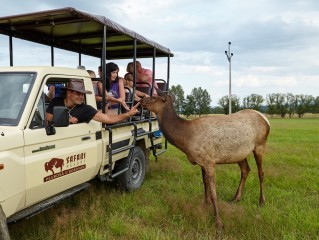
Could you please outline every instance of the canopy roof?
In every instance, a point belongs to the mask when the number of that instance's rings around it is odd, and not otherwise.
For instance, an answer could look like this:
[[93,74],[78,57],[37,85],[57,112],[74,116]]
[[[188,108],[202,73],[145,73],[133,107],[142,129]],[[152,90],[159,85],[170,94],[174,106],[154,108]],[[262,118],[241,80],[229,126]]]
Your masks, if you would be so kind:
[[154,49],[156,49],[156,57],[162,57],[173,56],[169,49],[161,45],[142,36],[137,33],[126,28],[103,16],[96,15],[92,14],[72,8],[64,8],[52,10],[9,16],[0,18],[0,33],[10,36],[50,46],[91,56],[101,58],[103,45],[104,26],[106,26],[106,59],[132,59],[134,54],[134,39],[136,39],[137,46],[136,50],[137,58],[153,57],[154,53]]

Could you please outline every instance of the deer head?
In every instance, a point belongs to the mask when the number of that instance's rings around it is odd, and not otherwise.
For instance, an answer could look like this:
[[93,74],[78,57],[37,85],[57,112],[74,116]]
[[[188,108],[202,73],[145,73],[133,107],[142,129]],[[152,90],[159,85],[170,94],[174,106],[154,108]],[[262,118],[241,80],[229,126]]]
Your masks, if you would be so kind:
[[153,112],[158,113],[163,106],[166,102],[168,98],[168,95],[159,89],[157,87],[156,90],[158,95],[157,96],[153,96],[141,99],[140,102],[142,107],[147,109]]

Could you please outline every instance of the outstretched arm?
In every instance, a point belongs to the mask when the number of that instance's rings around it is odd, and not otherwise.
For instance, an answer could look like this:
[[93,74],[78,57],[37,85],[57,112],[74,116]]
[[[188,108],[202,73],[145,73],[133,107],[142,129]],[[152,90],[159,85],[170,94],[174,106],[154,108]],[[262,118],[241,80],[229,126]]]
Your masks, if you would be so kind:
[[113,124],[119,122],[120,122],[127,119],[128,118],[133,116],[138,113],[137,107],[138,107],[140,103],[137,103],[136,105],[132,107],[129,111],[123,114],[117,115],[111,115],[103,114],[103,113],[99,111],[93,118],[95,120],[104,123],[109,124]]

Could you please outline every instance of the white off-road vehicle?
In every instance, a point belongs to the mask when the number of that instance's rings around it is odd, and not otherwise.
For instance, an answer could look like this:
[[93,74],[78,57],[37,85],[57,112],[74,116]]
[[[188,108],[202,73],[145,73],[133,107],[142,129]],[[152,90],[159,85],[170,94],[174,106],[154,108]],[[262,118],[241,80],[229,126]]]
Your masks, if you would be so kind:
[[[159,128],[156,118],[142,109],[139,114],[124,122],[112,125],[102,124],[93,120],[88,123],[68,124],[68,109],[61,107],[54,108],[54,121],[49,126],[45,119],[45,114],[48,102],[44,91],[49,84],[66,84],[71,78],[82,79],[85,85],[85,89],[94,92],[91,79],[86,70],[58,67],[54,67],[54,47],[79,53],[79,65],[81,65],[81,54],[101,58],[101,65],[105,65],[105,60],[116,59],[128,59],[135,62],[136,58],[149,58],[164,57],[168,58],[167,79],[158,83],[165,92],[168,88],[170,59],[173,55],[170,50],[133,32],[106,18],[69,8],[60,9],[0,18],[0,33],[9,36],[10,66],[0,68],[0,233],[0,239],[10,239],[6,223],[12,223],[40,212],[61,200],[87,188],[91,179],[98,178],[103,181],[116,181],[121,188],[128,191],[133,191],[139,188],[143,183],[150,151],[155,157],[167,150],[167,144],[162,149],[162,138],[152,136]],[[52,66],[26,67],[13,66],[13,49],[12,38],[18,38],[50,46]],[[95,94],[85,94],[85,103],[96,108]],[[127,95],[126,103],[132,107],[136,82]],[[153,86],[145,90],[151,95]],[[105,84],[104,69],[102,75],[102,82]],[[155,80],[155,67],[153,67],[153,75]],[[19,57],[18,52],[14,56]]]

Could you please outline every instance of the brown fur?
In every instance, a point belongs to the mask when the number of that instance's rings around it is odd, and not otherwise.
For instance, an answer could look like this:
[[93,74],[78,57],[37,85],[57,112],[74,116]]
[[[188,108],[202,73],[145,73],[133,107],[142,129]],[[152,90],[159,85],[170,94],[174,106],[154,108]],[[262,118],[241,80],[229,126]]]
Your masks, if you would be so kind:
[[172,96],[166,94],[158,90],[158,96],[146,98],[141,100],[142,107],[156,113],[160,126],[160,128],[167,140],[185,153],[191,163],[200,165],[205,189],[205,203],[212,203],[214,207],[216,218],[216,226],[219,231],[224,227],[219,214],[217,203],[215,172],[215,165],[219,164],[238,163],[241,171],[241,180],[233,200],[239,202],[246,179],[250,170],[247,160],[248,155],[253,152],[257,164],[260,183],[260,197],[259,202],[262,206],[265,201],[263,186],[263,182],[264,176],[262,168],[263,154],[264,156],[266,142],[270,129],[269,121],[260,113],[256,111],[247,109],[231,115],[210,116],[197,118],[189,121],[181,118],[177,115],[174,109]]

